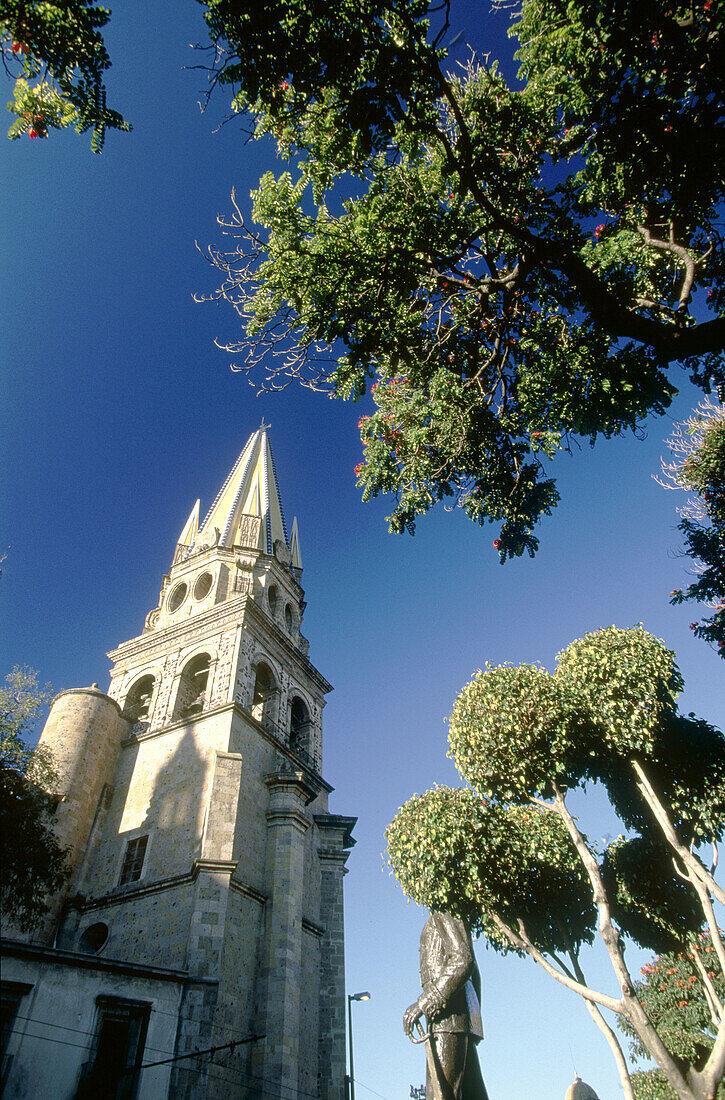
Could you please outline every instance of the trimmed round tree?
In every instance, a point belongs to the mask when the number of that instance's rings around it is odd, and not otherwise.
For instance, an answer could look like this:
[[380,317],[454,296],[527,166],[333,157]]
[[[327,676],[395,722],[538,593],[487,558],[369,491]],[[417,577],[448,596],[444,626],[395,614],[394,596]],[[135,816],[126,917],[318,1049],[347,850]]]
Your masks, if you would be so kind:
[[[623,1019],[679,1100],[710,1100],[725,1071],[725,1026],[719,1026],[707,1056],[696,1064],[670,1049],[639,998],[624,957],[625,938],[656,951],[686,950],[705,924],[720,968],[725,973],[725,952],[713,906],[725,896],[694,849],[704,841],[718,841],[725,825],[725,739],[717,728],[677,712],[677,695],[684,684],[672,652],[640,626],[630,629],[607,628],[575,641],[558,656],[554,673],[533,665],[486,667],[459,693],[450,721],[450,753],[468,787],[462,790],[436,788],[405,803],[387,831],[390,865],[407,894],[430,909],[451,910],[499,950],[527,953],[558,981],[580,994],[613,1050],[626,1098],[634,1099],[633,1088],[619,1041],[600,1011],[604,1007]],[[593,782],[602,783],[630,835],[619,837],[602,852],[589,842],[567,804],[569,792]],[[581,947],[593,940],[597,929],[621,989],[617,998],[588,986],[580,960]]]

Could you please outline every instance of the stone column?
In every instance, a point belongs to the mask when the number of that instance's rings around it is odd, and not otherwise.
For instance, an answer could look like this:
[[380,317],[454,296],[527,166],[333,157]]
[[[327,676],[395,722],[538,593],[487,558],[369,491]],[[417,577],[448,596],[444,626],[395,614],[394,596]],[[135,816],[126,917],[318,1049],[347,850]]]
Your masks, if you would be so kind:
[[320,1021],[318,1073],[321,1100],[343,1100],[346,1063],[345,968],[343,882],[350,847],[355,843],[351,833],[357,819],[329,814],[320,814],[313,817],[320,836],[318,852],[321,872],[320,907],[320,920],[324,930],[321,946],[320,991],[319,1017]]
[[301,987],[302,932],[302,908],[304,889],[305,835],[312,824],[304,810],[314,794],[301,771],[281,771],[265,777],[269,793],[267,849],[267,885],[269,899],[266,906],[265,942],[260,978],[260,1019],[265,1036],[259,1076],[264,1079],[263,1094],[266,1100],[296,1096],[298,1085],[299,1035],[301,1024],[301,998],[305,995]]

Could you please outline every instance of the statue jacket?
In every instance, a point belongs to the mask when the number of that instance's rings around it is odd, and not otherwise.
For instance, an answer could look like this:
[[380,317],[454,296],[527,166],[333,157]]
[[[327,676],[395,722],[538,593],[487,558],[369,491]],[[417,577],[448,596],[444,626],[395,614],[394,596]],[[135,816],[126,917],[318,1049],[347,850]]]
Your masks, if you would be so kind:
[[432,912],[424,928],[420,940],[420,970],[423,995],[419,1003],[427,1018],[430,1030],[436,1033],[465,1033],[477,1040],[483,1036],[480,1009],[480,979],[473,952],[470,936],[464,922],[446,913]]

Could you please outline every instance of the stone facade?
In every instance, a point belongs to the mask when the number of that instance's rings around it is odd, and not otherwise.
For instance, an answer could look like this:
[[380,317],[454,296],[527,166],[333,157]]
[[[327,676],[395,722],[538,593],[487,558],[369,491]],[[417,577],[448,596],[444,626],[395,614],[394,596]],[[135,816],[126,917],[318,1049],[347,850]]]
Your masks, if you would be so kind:
[[[54,752],[63,784],[56,829],[71,853],[73,872],[68,888],[55,902],[50,921],[27,942],[6,942],[18,1017],[34,1018],[36,1001],[79,1021],[80,1051],[61,1048],[66,1069],[62,1088],[48,1085],[37,1043],[28,1042],[16,1022],[4,1062],[6,1096],[42,1098],[84,1096],[82,1085],[114,1027],[146,1038],[140,1067],[166,1057],[163,1069],[137,1068],[110,1097],[202,1097],[343,1100],[345,1061],[344,938],[342,884],[354,820],[329,814],[322,770],[322,712],[329,685],[309,661],[300,628],[304,607],[299,568],[282,537],[270,546],[222,543],[217,528],[181,544],[142,634],[114,650],[109,694],[94,688],[65,692],[55,699],[42,740]],[[249,543],[260,539],[265,517],[239,515],[231,526]],[[60,967],[69,986],[66,1006],[59,991]]]

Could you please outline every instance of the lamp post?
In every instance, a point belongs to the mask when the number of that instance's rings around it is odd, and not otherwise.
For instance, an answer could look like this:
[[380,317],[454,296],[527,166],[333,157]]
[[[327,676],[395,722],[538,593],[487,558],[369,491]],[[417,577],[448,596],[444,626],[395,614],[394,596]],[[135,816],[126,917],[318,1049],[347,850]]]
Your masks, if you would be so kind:
[[348,1030],[349,1052],[349,1073],[346,1077],[346,1092],[347,1100],[355,1100],[354,1077],[353,1046],[352,1019],[352,1001],[369,1001],[371,996],[369,992],[365,991],[354,994],[348,994]]

